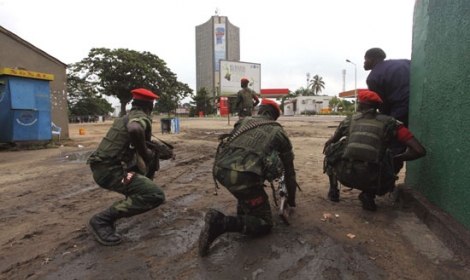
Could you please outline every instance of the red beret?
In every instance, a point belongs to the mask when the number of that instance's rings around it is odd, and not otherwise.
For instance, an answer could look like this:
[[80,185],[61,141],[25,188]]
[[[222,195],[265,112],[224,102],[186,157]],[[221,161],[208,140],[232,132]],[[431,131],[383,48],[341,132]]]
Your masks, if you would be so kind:
[[275,101],[265,98],[263,98],[261,102],[261,105],[270,105],[277,109],[279,113],[279,115],[281,114],[281,110],[279,106]]
[[250,81],[246,78],[242,78],[241,81],[242,82],[248,82]]
[[133,99],[137,99],[145,101],[152,102],[156,99],[159,98],[158,96],[149,90],[143,88],[139,88],[131,91],[131,92],[133,95]]
[[372,91],[364,90],[366,91],[359,91],[358,98],[358,102],[365,103],[383,103],[382,99],[378,96],[378,94]]

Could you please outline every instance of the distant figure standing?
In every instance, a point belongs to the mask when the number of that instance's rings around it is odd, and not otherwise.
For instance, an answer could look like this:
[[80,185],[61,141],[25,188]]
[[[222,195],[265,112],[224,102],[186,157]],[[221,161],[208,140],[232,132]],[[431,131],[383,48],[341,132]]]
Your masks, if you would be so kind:
[[[366,81],[369,90],[377,93],[383,102],[379,107],[380,112],[390,116],[403,123],[405,127],[408,127],[409,98],[410,88],[410,60],[406,59],[392,60],[384,60],[386,56],[385,52],[379,48],[372,48],[366,51],[364,58],[364,70],[371,70]],[[395,143],[391,146],[393,155],[397,155],[406,151],[406,145],[399,143]],[[399,164],[394,167],[395,174],[398,174],[404,164]]]
[[241,81],[241,85],[242,89],[237,93],[236,108],[238,109],[238,113],[239,119],[243,119],[243,117],[248,116],[252,116],[252,112],[253,108],[257,106],[259,104],[259,100],[258,97],[254,91],[249,88],[248,87],[249,80],[246,78],[242,78]]

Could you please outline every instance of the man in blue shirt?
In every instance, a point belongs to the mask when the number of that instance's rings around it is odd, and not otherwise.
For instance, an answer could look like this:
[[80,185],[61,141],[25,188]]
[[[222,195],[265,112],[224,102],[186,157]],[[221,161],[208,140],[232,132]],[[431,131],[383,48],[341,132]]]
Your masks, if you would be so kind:
[[373,48],[368,50],[365,54],[364,69],[367,71],[372,70],[366,80],[369,90],[377,93],[383,101],[383,103],[379,109],[383,114],[389,115],[402,122],[403,122],[406,127],[408,126],[408,111],[410,84],[410,60],[406,59],[392,60],[384,60],[386,56],[385,52],[379,48]]
[[[397,120],[403,123],[405,127],[408,127],[409,94],[410,90],[410,60],[406,59],[389,60],[385,60],[386,56],[385,52],[379,48],[372,48],[366,51],[364,58],[364,70],[371,70],[366,81],[369,90],[377,93],[383,102],[379,107],[381,113],[392,116]],[[393,155],[397,155],[403,153],[406,149],[405,145],[399,143],[395,143],[391,146]],[[394,166],[395,174],[398,174],[403,166],[403,163]]]

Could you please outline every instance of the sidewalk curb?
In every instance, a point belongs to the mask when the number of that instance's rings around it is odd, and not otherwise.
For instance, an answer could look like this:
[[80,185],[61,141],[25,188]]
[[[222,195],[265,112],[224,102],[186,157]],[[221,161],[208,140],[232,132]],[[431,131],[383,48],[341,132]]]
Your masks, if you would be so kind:
[[420,220],[424,222],[431,231],[450,249],[456,254],[467,260],[470,256],[470,230],[467,229],[459,223],[450,215],[427,200],[420,192],[405,184],[399,184],[396,189],[398,198],[402,209],[408,209],[414,212]]

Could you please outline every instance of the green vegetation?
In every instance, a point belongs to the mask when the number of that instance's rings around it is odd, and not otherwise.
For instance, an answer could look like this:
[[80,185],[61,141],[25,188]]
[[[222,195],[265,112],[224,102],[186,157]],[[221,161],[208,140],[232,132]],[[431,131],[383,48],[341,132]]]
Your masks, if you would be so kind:
[[121,104],[121,115],[124,115],[126,111],[126,106],[132,99],[131,90],[137,88],[145,88],[155,93],[159,96],[155,108],[159,112],[170,112],[176,109],[180,101],[184,98],[192,95],[192,91],[187,84],[182,83],[177,80],[177,75],[168,68],[165,62],[157,56],[148,52],[138,52],[133,50],[121,49],[93,48],[90,51],[88,56],[79,62],[72,64],[68,67],[68,90],[71,108],[72,108],[82,99],[87,99],[82,107],[89,108],[95,105],[106,110],[106,105],[101,102],[96,100],[104,95],[117,97]]
[[217,97],[211,97],[211,96],[204,87],[203,87],[198,90],[198,91],[195,97],[193,97],[194,101],[189,103],[192,105],[190,109],[189,116],[199,116],[200,111],[204,112],[204,116],[206,116],[211,115],[216,113],[216,108],[215,104],[217,100]]

